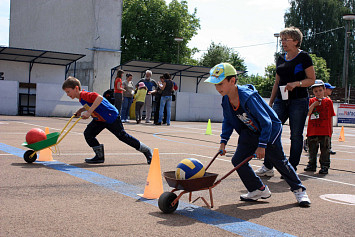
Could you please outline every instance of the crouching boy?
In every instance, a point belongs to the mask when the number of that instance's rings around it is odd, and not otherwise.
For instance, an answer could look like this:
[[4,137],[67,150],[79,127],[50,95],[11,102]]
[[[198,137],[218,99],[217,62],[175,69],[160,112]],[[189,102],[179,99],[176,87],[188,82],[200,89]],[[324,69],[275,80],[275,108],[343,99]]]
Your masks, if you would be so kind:
[[[284,178],[291,188],[300,206],[305,207],[310,206],[310,201],[305,189],[295,171],[286,158],[282,146],[281,141],[282,125],[276,114],[272,109],[260,96],[253,85],[248,85],[242,86],[236,85],[237,79],[235,67],[227,63],[222,63],[217,65],[210,70],[210,77],[204,81],[214,84],[217,91],[222,95],[223,118],[220,146],[221,156],[226,153],[225,147],[233,131],[236,130],[239,135],[238,144],[236,151],[232,158],[233,165],[236,166],[248,157],[254,155],[259,159],[265,158],[271,162]],[[247,162],[237,170],[238,174],[249,193],[240,196],[241,200],[246,201],[269,198],[272,195],[269,189],[259,178]]]

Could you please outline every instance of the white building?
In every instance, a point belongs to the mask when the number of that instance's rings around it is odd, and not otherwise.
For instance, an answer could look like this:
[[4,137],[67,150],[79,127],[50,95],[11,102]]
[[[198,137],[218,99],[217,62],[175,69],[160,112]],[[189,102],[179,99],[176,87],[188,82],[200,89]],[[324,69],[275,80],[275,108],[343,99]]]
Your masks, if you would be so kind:
[[[11,105],[5,102],[10,111],[1,111],[5,114],[15,114],[22,109],[18,94],[35,94],[31,99],[36,101],[27,104],[37,116],[69,116],[80,104],[75,101],[69,102],[61,90],[61,85],[66,75],[74,75],[74,64],[76,68],[76,76],[81,82],[84,88],[101,94],[110,88],[110,82],[112,78],[111,69],[121,64],[120,60],[121,56],[120,47],[122,11],[122,0],[36,0],[11,0],[10,9],[10,23],[9,48],[13,48],[48,51],[61,52],[86,56],[79,59],[75,64],[71,63],[69,67],[54,67],[46,64],[34,65],[31,75],[27,74],[28,65],[20,62],[13,63],[7,61],[5,66],[4,59],[0,59],[0,72],[4,72],[4,80],[0,82],[4,85],[3,92],[9,92],[7,86],[17,90],[16,94],[6,95],[6,101],[18,98]],[[205,67],[201,73],[204,77],[198,76],[180,75],[176,72],[174,81],[178,82],[180,90],[177,94],[177,101],[173,105],[173,118],[184,121],[207,121],[210,117],[211,121],[221,121],[222,117],[220,104],[221,98],[212,85],[208,85],[202,82],[208,74]],[[176,65],[168,64],[169,68],[165,68],[159,71],[149,65],[141,67],[140,71],[131,71],[125,68],[127,73],[133,73],[136,83],[147,69],[153,70],[153,78],[159,79],[159,73],[177,71],[174,67],[181,68],[188,68],[193,66],[183,65]],[[23,72],[20,77],[15,73],[17,65],[21,67]],[[30,88],[20,88],[25,82],[30,82]],[[55,71],[55,76],[50,73]]]
[[[110,69],[120,64],[121,16],[122,18],[122,0],[94,0],[90,1],[86,0],[11,0],[10,9],[10,22],[9,45],[10,47],[64,52],[87,55],[76,63],[76,76],[84,86],[88,86],[89,90],[93,90],[101,94],[109,87],[110,77]],[[72,73],[72,66],[68,73]]]

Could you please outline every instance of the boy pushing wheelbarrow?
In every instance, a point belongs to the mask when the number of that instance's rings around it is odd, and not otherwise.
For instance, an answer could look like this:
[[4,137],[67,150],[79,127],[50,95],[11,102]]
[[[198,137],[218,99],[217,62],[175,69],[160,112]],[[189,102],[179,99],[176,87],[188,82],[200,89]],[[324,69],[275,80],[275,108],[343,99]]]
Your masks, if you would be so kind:
[[108,101],[96,92],[88,92],[81,89],[81,83],[77,78],[69,76],[63,83],[62,88],[71,99],[78,98],[83,107],[77,111],[74,115],[79,116],[84,119],[88,119],[91,115],[93,119],[88,125],[84,132],[84,136],[89,146],[95,151],[95,157],[85,159],[85,163],[104,163],[104,146],[97,141],[96,137],[103,129],[107,129],[112,133],[120,140],[130,146],[141,152],[145,155],[148,164],[151,164],[152,152],[150,148],[129,134],[124,130],[118,110]]
[[[272,109],[260,96],[253,85],[248,85],[242,86],[236,85],[237,81],[237,73],[235,69],[231,64],[226,63],[222,63],[217,65],[210,70],[210,77],[204,81],[215,85],[216,89],[223,97],[222,103],[224,119],[223,120],[220,147],[221,155],[226,154],[225,147],[234,129],[239,135],[237,150],[232,159],[233,166],[236,166],[246,158],[254,154],[259,159],[265,158],[272,162],[276,168],[288,183],[298,202],[300,207],[308,207],[311,203],[306,192],[306,188],[302,184],[297,174],[286,158],[282,146],[281,141],[282,125],[276,114]],[[268,187],[259,178],[248,163],[240,167],[237,171],[243,183],[249,192],[240,196],[242,201],[255,201],[261,198],[264,199],[271,197],[271,193]]]

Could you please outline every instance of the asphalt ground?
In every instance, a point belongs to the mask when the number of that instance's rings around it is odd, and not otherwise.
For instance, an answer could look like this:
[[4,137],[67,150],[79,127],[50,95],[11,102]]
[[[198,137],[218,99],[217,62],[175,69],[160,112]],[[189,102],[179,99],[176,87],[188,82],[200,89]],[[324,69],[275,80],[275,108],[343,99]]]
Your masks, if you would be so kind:
[[[355,128],[345,127],[345,142],[338,142],[341,127],[334,127],[332,147],[336,154],[331,156],[331,167],[328,175],[321,175],[316,172],[303,172],[308,160],[307,153],[303,152],[298,172],[312,202],[311,208],[299,208],[293,193],[277,171],[273,178],[262,178],[263,182],[268,185],[272,193],[271,198],[255,202],[242,202],[238,197],[247,191],[235,172],[213,188],[214,207],[210,210],[200,199],[192,204],[188,203],[188,194],[181,196],[178,210],[171,214],[163,214],[157,206],[157,200],[148,200],[136,195],[144,192],[150,166],[146,164],[145,158],[141,153],[121,142],[108,131],[102,132],[98,137],[99,141],[105,145],[105,164],[85,164],[84,159],[94,155],[86,143],[82,134],[89,120],[81,120],[56,147],[53,154],[54,161],[26,163],[23,158],[23,153],[29,149],[21,146],[25,139],[25,135],[31,128],[38,127],[42,129],[48,127],[50,132],[62,131],[69,118],[13,116],[0,116],[0,236],[205,236],[354,236],[355,196]],[[197,158],[206,166],[218,150],[221,123],[211,123],[212,135],[205,135],[207,122],[172,122],[171,126],[156,126],[144,123],[137,125],[132,121],[124,125],[127,132],[152,148],[158,148],[161,172],[175,170],[176,165],[184,158]],[[230,171],[233,167],[230,160],[236,148],[238,136],[234,133],[227,147],[227,156],[219,156],[208,171],[216,173],[221,177]],[[285,154],[289,156],[289,126],[284,126],[282,137]],[[202,195],[209,201],[208,191],[192,192],[193,199]],[[250,163],[255,170],[262,165],[262,161],[253,159]],[[163,178],[164,192],[172,190]]]

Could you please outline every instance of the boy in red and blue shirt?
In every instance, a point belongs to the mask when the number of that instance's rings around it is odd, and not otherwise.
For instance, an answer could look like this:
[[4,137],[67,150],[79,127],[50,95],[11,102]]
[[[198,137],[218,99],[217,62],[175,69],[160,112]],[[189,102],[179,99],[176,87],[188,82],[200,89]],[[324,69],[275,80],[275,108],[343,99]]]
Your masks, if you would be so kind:
[[309,110],[308,115],[309,117],[307,131],[307,135],[309,154],[309,161],[307,167],[303,170],[308,171],[316,171],[317,155],[319,145],[321,153],[319,161],[321,166],[319,173],[322,174],[328,174],[328,170],[330,166],[330,141],[333,131],[332,132],[333,127],[331,126],[332,122],[332,117],[336,115],[334,111],[332,99],[325,97],[325,86],[323,80],[316,80],[314,85],[311,86],[313,92],[315,97],[311,98],[309,102]]
[[97,93],[95,92],[89,92],[82,90],[80,81],[77,78],[69,76],[63,83],[62,88],[71,99],[77,98],[83,106],[73,115],[80,116],[84,119],[88,119],[91,115],[93,119],[88,125],[84,132],[84,136],[89,146],[92,147],[95,153],[95,157],[85,159],[85,162],[90,163],[104,163],[104,145],[99,143],[96,137],[102,130],[106,128],[120,140],[130,146],[141,152],[145,155],[148,164],[151,164],[152,152],[150,148],[126,132],[123,127],[118,110],[106,99]]

